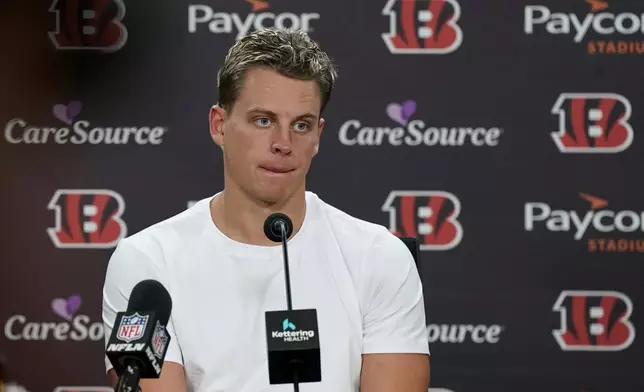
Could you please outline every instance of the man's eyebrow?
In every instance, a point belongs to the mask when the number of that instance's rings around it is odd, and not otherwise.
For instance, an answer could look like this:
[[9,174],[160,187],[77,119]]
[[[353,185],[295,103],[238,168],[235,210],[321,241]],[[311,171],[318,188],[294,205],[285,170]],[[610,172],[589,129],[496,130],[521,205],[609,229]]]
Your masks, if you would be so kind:
[[261,108],[252,108],[248,110],[249,115],[250,114],[265,114],[273,117],[277,117],[277,114],[269,110]]
[[[247,112],[250,114],[264,114],[275,118],[279,116],[274,112],[270,110],[257,107],[258,108],[252,108]],[[318,118],[319,117],[315,114],[310,112],[309,113],[305,113],[300,115],[296,117],[296,120],[306,119],[311,120],[317,120]]]
[[318,116],[312,113],[307,113],[300,115],[296,117],[297,120],[302,119],[317,120]]

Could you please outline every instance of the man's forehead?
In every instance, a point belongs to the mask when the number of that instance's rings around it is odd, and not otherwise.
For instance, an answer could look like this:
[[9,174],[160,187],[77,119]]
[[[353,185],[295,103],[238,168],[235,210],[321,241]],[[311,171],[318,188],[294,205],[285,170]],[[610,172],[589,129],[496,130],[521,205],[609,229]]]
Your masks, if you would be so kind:
[[280,114],[289,114],[300,115],[308,113],[315,113],[319,111],[321,99],[319,87],[315,81],[308,81],[289,78],[272,71],[265,71],[261,73],[251,71],[245,77],[238,97],[238,101],[245,111],[258,109],[258,108]]

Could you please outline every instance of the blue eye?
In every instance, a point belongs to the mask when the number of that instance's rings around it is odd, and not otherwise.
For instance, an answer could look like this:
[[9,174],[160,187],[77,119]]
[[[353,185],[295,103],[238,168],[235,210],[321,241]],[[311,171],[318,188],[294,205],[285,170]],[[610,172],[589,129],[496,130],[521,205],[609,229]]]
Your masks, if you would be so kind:
[[296,126],[296,130],[300,132],[304,132],[308,130],[309,128],[309,124],[307,123],[297,123]]
[[259,118],[255,120],[255,124],[259,126],[264,128],[270,126],[271,122],[271,120],[267,118],[263,117],[265,118]]

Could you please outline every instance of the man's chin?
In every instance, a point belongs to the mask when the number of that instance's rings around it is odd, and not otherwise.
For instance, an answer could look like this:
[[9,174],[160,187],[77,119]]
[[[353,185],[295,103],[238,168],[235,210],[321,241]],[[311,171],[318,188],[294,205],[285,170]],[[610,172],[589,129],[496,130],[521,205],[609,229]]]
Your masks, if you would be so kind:
[[257,200],[265,204],[269,205],[280,204],[286,201],[290,197],[292,193],[287,189],[264,189],[256,191],[256,196]]

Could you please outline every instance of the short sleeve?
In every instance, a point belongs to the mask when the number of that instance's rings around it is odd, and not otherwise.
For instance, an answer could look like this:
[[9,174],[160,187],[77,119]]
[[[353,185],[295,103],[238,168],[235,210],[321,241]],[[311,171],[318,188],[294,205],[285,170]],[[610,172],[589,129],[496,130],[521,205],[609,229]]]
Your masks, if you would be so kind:
[[429,345],[427,333],[422,283],[412,254],[402,241],[384,228],[382,235],[378,235],[374,243],[365,256],[362,266],[360,294],[363,313],[363,353],[418,353],[429,354]]
[[[160,264],[163,260],[155,260],[156,254],[151,254],[132,244],[130,239],[126,238],[120,241],[111,256],[108,265],[103,290],[102,317],[105,333],[105,347],[112,331],[117,313],[127,309],[130,294],[134,286],[139,282],[146,279],[156,279],[168,289],[167,283],[163,278],[164,272]],[[170,341],[164,362],[175,362],[183,365],[182,354],[175,333],[173,322],[171,317],[166,328],[170,336]],[[105,364],[107,372],[113,367],[106,355]]]

